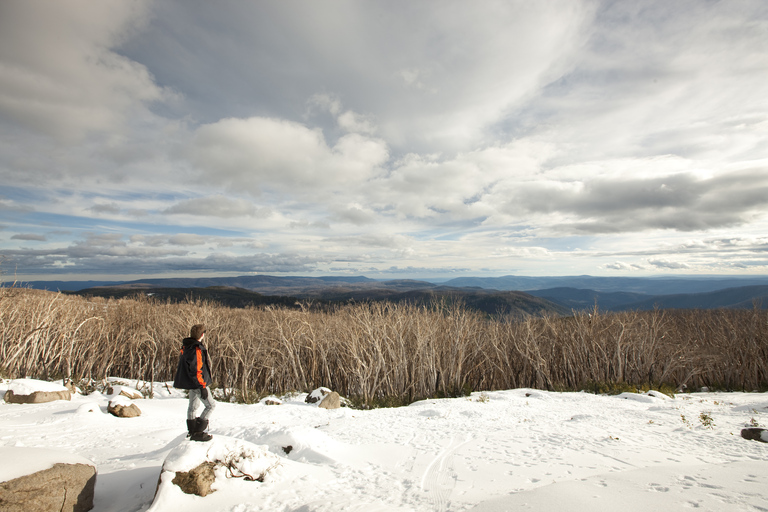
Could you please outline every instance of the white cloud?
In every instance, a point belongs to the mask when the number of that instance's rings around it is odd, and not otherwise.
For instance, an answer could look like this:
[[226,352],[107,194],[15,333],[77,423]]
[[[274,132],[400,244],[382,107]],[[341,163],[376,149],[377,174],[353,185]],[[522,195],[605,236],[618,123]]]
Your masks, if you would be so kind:
[[201,216],[223,218],[246,217],[264,217],[269,216],[270,212],[268,208],[259,208],[253,203],[247,200],[229,197],[222,195],[211,196],[185,200],[178,203],[164,210],[163,214]]
[[112,50],[144,22],[148,5],[145,1],[127,2],[108,0],[95,3],[75,0],[57,2],[4,2],[0,19],[0,109],[4,117],[30,129],[70,142],[78,140],[92,131],[123,131],[127,118],[145,110],[146,103],[163,99],[165,92],[158,87],[145,67],[118,54]]
[[646,270],[643,266],[638,264],[621,262],[619,261],[614,262],[603,265],[603,268],[611,270],[630,272],[641,270]]
[[[38,266],[104,265],[107,260],[149,258],[164,267],[203,269],[218,262],[229,268],[341,268],[333,261],[379,269],[454,268],[481,268],[485,271],[630,272],[765,268],[763,233],[768,232],[768,100],[763,90],[768,64],[768,7],[760,0],[730,2],[557,0],[553,2],[488,1],[478,5],[454,0],[414,2],[232,2],[224,10],[205,3],[104,1],[94,4],[71,0],[59,2],[3,2],[0,22],[0,208],[7,234],[0,251],[17,251],[22,237],[61,227],[73,228],[60,252],[24,252]],[[279,256],[311,253],[312,258],[280,266]]]
[[347,111],[338,116],[338,122],[340,127],[349,132],[355,133],[372,134],[376,132],[376,127],[374,122],[366,116],[351,111]]
[[185,233],[181,233],[170,236],[167,241],[172,245],[185,246],[196,246],[205,245],[208,241],[208,237],[203,236],[195,234]]
[[684,269],[690,269],[691,267],[687,263],[681,262],[672,261],[665,259],[649,259],[648,262],[652,266],[663,269],[671,269],[675,270]]
[[200,127],[196,132],[190,153],[193,162],[204,171],[203,180],[233,190],[244,190],[256,194],[266,191],[309,193],[325,188],[337,189],[350,185],[358,184],[375,175],[389,158],[387,145],[382,141],[357,134],[349,134],[340,138],[333,147],[329,147],[321,131],[287,120],[256,117],[247,119],[228,119]]

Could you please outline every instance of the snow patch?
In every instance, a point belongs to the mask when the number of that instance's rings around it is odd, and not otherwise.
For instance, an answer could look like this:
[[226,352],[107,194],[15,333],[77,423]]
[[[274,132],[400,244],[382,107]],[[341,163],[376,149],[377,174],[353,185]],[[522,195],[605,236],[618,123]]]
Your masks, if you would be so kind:
[[23,379],[15,379],[10,382],[7,389],[17,395],[29,395],[35,392],[40,391],[48,392],[69,391],[66,387],[61,384],[28,378]]
[[59,463],[68,464],[82,464],[94,466],[93,462],[81,456],[63,451],[49,449],[22,447],[0,447],[0,482],[5,482],[51,468],[55,464]]

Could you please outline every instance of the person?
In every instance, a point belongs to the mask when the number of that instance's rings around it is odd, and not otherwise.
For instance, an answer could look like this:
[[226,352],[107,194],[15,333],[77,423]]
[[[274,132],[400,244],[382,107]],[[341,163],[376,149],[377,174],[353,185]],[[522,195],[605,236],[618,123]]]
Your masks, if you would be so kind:
[[[210,390],[212,380],[207,350],[202,343],[205,336],[205,325],[197,324],[190,329],[190,337],[183,339],[176,375],[174,381],[174,387],[189,390],[189,401],[187,413],[187,421],[188,437],[194,441],[210,441],[213,437],[206,432],[209,423],[209,419],[216,405],[215,401]],[[200,403],[205,407],[200,416],[195,416]]]

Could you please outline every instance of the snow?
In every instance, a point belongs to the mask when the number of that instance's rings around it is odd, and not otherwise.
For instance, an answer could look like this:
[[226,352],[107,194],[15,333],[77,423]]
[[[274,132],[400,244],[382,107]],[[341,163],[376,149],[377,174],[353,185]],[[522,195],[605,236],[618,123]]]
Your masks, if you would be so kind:
[[113,407],[120,405],[125,407],[129,406],[133,403],[131,399],[125,396],[121,395],[115,395],[110,400],[109,405]]
[[29,395],[37,391],[53,392],[66,391],[66,387],[59,383],[54,382],[50,382],[27,378],[23,379],[18,379],[11,381],[6,389],[13,392],[17,395]]
[[112,392],[110,396],[116,396],[122,393],[126,396],[130,398],[143,398],[143,395],[137,390],[128,386],[124,385],[116,385],[112,387]]
[[0,446],[0,459],[3,463],[0,467],[0,483],[4,482],[51,468],[58,463],[95,465],[91,461],[82,457],[69,452],[44,448],[26,448],[11,446]]
[[[141,400],[142,416],[127,421],[105,413],[111,397],[96,393],[66,401],[24,405],[0,403],[0,458],[3,468],[46,457],[6,450],[24,447],[75,454],[93,462],[98,470],[94,511],[210,512],[445,511],[567,510],[576,512],[697,509],[715,511],[768,510],[768,444],[742,439],[739,431],[748,426],[768,427],[768,393],[686,393],[670,397],[656,392],[613,396],[520,389],[479,393],[463,398],[423,400],[406,407],[363,411],[346,408],[326,411],[304,401],[306,394],[281,397],[282,405],[219,403],[210,421],[211,443],[195,443],[186,438],[186,401],[183,392],[162,384],[155,385],[154,398]],[[221,458],[233,453],[250,454],[238,463],[245,473],[267,472],[263,482],[227,477],[225,468],[219,467],[213,493],[203,498],[184,494],[171,482],[174,470],[187,470],[206,458]],[[0,394],[11,385],[0,382]],[[123,380],[130,388],[138,383]],[[162,486],[154,497],[159,478]]]

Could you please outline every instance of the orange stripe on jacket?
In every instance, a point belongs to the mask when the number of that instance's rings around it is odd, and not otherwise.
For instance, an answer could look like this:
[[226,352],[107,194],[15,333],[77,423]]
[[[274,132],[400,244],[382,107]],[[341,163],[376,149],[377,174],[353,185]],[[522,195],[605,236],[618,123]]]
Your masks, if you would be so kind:
[[197,365],[197,379],[199,383],[200,383],[202,387],[207,387],[203,377],[202,371],[203,367],[202,352],[199,347],[196,347]]

